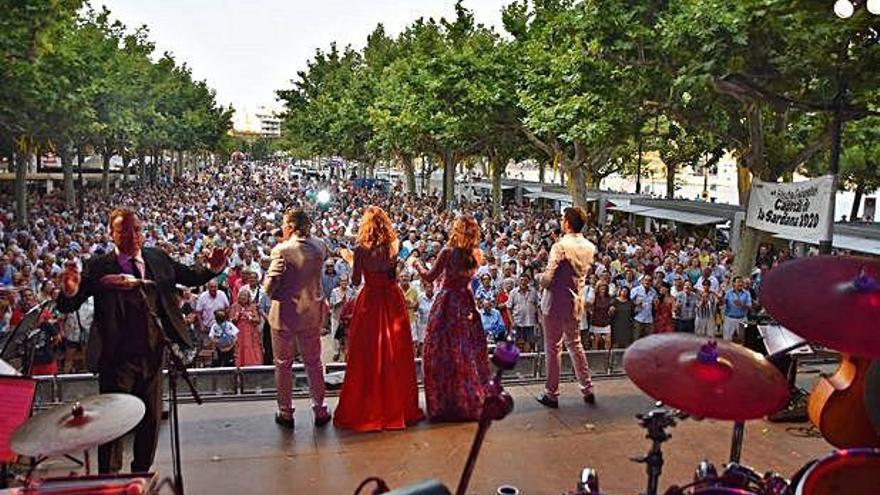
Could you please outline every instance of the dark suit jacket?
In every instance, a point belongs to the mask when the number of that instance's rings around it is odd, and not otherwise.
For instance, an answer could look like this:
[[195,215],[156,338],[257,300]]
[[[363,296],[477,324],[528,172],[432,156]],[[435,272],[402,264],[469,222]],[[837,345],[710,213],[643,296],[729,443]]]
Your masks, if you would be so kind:
[[[94,317],[86,351],[87,367],[94,372],[99,372],[111,363],[120,341],[125,338],[125,326],[122,320],[121,291],[104,289],[100,284],[100,279],[105,275],[122,273],[116,254],[111,252],[90,258],[84,265],[79,292],[70,298],[60,294],[56,301],[57,309],[64,313],[75,312],[86,299],[94,296]],[[155,292],[156,308],[166,333],[171,340],[186,346],[191,346],[190,338],[179,307],[177,284],[191,287],[205,284],[217,275],[205,267],[197,265],[189,267],[173,260],[164,252],[158,249],[144,247],[141,252],[147,268],[147,278],[155,282],[155,287],[146,287],[148,291]]]

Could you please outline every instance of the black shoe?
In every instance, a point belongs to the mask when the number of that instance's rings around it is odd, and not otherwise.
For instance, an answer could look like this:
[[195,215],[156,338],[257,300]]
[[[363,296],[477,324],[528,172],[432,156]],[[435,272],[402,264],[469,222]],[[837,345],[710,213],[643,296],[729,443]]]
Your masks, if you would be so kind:
[[595,394],[591,392],[583,396],[584,403],[592,405],[595,404],[596,400]]
[[554,409],[558,409],[559,405],[557,400],[550,397],[546,394],[541,394],[543,395],[536,397],[536,401],[547,407]]
[[275,414],[275,423],[285,428],[293,430],[295,426],[294,417],[286,418],[279,414]]
[[328,413],[322,416],[316,416],[314,420],[314,423],[315,427],[321,427],[327,424],[331,421],[332,417],[332,416],[328,411]]

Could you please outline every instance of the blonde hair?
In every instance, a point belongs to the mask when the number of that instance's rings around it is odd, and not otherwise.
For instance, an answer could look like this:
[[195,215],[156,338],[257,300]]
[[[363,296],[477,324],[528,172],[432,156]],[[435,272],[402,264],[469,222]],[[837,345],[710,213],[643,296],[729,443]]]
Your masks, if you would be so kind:
[[390,219],[387,214],[382,208],[375,206],[369,206],[365,211],[361,221],[357,241],[358,245],[366,248],[371,249],[381,246],[388,246],[393,249],[397,246],[398,239],[393,227]]

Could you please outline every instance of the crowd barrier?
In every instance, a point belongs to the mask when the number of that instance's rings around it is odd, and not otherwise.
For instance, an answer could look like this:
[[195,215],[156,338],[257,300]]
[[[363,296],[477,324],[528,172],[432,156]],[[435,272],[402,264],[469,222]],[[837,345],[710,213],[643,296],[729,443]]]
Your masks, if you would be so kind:
[[[195,368],[188,369],[194,385],[202,398],[207,401],[254,400],[275,398],[274,366]],[[91,373],[38,376],[35,403],[38,409],[61,403],[67,403],[98,393],[97,377]],[[544,353],[523,353],[515,369],[505,375],[506,384],[543,382],[545,374]],[[622,365],[623,349],[609,351],[586,351],[593,374],[598,377],[619,375],[623,373]],[[308,393],[308,385],[304,365],[296,362],[293,366],[294,378],[294,397],[305,397]],[[563,353],[561,368],[563,379],[574,377],[568,353]],[[324,364],[326,377],[345,370],[345,362],[331,362]],[[192,399],[189,389],[180,379],[178,389],[182,403]],[[421,359],[416,359],[417,380],[422,383]],[[334,395],[336,390],[332,386],[328,388],[328,395]],[[165,393],[169,389],[166,382]]]
[[[194,385],[204,401],[267,400],[275,397],[274,366],[253,366],[240,368],[232,367],[200,368],[188,369]],[[62,403],[67,403],[98,393],[98,381],[94,374],[66,374],[50,376],[37,376],[35,407],[43,408]],[[543,353],[524,353],[520,357],[516,367],[505,375],[505,383],[513,385],[543,382],[545,375],[545,359]],[[623,376],[623,348],[609,351],[600,350],[586,351],[593,375],[598,378]],[[293,392],[295,397],[308,397],[308,385],[304,366],[297,362],[293,365],[294,379]],[[810,359],[801,359],[801,368],[836,360],[836,353],[818,353]],[[572,379],[574,375],[568,352],[562,352],[561,371],[563,381]],[[345,362],[331,362],[324,365],[326,378],[345,370]],[[180,380],[178,386],[181,402],[187,402],[192,400],[189,388]],[[422,384],[421,359],[416,359],[418,382]],[[328,395],[336,395],[335,387],[328,386]],[[169,390],[166,382],[165,393]]]

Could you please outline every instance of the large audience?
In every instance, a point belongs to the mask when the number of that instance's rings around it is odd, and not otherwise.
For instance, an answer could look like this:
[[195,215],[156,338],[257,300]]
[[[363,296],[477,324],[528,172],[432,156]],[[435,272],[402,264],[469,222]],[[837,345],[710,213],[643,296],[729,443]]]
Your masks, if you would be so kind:
[[[437,193],[406,194],[402,184],[365,183],[352,180],[354,173],[337,164],[317,175],[287,163],[234,162],[200,171],[157,186],[118,188],[107,197],[98,187],[84,190],[84,211],[66,208],[61,192],[31,195],[28,228],[15,228],[11,196],[0,196],[0,336],[8,336],[30,309],[57,296],[58,277],[68,264],[80,267],[89,256],[114,250],[106,222],[111,208],[124,205],[133,208],[144,221],[145,245],[159,247],[184,264],[202,260],[212,246],[229,247],[234,250],[227,270],[204,288],[180,288],[180,303],[197,346],[189,355],[196,366],[246,366],[272,363],[266,316],[270,302],[262,290],[262,278],[269,265],[269,251],[280,239],[279,227],[285,209],[302,206],[313,212],[315,233],[330,247],[322,283],[332,311],[325,328],[325,359],[345,360],[345,329],[356,290],[349,282],[349,256],[364,208],[375,204],[387,210],[400,237],[398,280],[408,303],[413,339],[419,350],[435,290],[419,281],[415,267],[418,259],[428,268],[445,242],[456,214],[471,213],[481,225],[483,260],[472,285],[488,340],[514,338],[525,351],[542,350],[539,273],[543,270],[551,246],[561,234],[558,206],[534,203],[506,204],[499,217],[492,217],[490,200],[461,198],[453,209],[444,209]],[[582,341],[594,350],[625,346],[648,333],[678,331],[741,339],[740,322],[760,309],[756,298],[762,272],[789,256],[786,251],[761,247],[753,277],[731,277],[733,254],[717,245],[714,236],[654,226],[648,233],[619,220],[603,225],[592,223],[585,234],[598,248],[588,276],[583,301]],[[36,325],[42,330],[34,337],[34,374],[84,371],[83,349],[92,323],[92,309],[87,303],[76,313],[61,315],[47,303]]]

